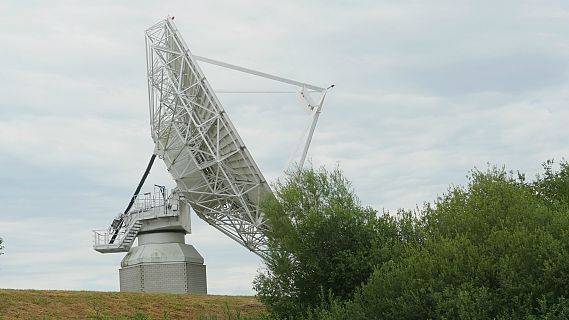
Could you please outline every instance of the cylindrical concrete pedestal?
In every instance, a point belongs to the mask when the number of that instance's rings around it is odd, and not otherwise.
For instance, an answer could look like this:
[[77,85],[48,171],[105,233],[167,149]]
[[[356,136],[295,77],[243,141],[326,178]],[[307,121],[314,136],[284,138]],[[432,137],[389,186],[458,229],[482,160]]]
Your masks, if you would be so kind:
[[138,238],[138,247],[132,247],[122,261],[119,272],[120,282],[120,291],[162,292],[173,293],[194,293],[207,294],[206,269],[203,258],[192,245],[185,244],[185,231],[157,231],[159,232],[139,233]]

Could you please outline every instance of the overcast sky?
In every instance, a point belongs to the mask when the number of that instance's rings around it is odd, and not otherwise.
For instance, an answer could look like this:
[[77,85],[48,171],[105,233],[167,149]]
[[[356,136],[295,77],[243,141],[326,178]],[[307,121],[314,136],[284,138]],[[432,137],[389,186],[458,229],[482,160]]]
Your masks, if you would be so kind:
[[[196,54],[323,86],[337,84],[328,94],[309,155],[314,165],[332,167],[339,163],[364,204],[394,212],[398,208],[413,208],[444,193],[450,184],[464,184],[469,170],[495,164],[535,176],[544,160],[568,158],[569,80],[569,1],[556,1],[377,1],[150,1],[0,1],[0,235],[5,241],[5,254],[0,257],[0,288],[69,289],[115,291],[119,289],[118,270],[123,254],[101,254],[92,250],[92,229],[104,229],[127,204],[153,151],[148,116],[144,30],[170,14],[194,54]],[[273,181],[281,175],[309,118],[294,94],[251,95],[219,93],[219,97],[265,176]],[[186,238],[204,256],[208,271],[208,290],[214,294],[253,294],[251,282],[261,263],[256,256],[194,217],[192,234]],[[294,89],[207,65],[202,66],[215,90],[287,90]],[[158,161],[146,183],[174,186],[162,163]]]

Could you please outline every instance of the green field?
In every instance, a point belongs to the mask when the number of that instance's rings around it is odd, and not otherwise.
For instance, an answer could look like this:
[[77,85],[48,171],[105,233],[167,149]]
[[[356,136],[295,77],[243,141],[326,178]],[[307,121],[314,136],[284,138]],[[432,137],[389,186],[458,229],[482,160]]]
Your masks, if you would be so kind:
[[119,292],[59,291],[0,289],[0,319],[240,319],[264,313],[264,307],[255,297],[239,296],[192,295],[174,294],[123,293]]

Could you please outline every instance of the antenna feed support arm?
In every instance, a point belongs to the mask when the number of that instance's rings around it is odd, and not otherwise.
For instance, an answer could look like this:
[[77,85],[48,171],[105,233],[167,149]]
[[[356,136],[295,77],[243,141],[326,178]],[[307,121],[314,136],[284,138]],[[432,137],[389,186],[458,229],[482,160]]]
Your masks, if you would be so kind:
[[[301,88],[300,93],[301,97],[307,103],[307,107],[313,112],[313,115],[310,127],[299,163],[299,168],[302,170],[312,138],[327,91],[336,86],[333,84],[325,88],[302,82],[266,73],[216,60],[210,59],[202,56],[192,55],[195,60],[249,74],[296,86]],[[321,95],[316,103],[309,93],[319,92]],[[192,54],[189,51],[188,54]]]

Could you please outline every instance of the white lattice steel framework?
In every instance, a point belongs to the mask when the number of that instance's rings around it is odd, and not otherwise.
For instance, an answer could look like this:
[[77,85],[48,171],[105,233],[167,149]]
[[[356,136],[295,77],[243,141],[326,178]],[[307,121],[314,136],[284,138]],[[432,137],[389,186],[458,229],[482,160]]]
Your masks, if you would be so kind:
[[170,19],[166,19],[146,30],[147,71],[149,90],[151,132],[155,145],[155,154],[162,158],[181,192],[198,216],[234,240],[261,256],[266,252],[266,239],[263,232],[268,229],[268,221],[258,207],[263,196],[271,192],[267,183],[228,117],[192,54]]

